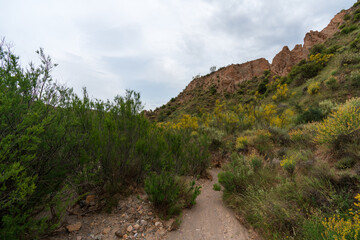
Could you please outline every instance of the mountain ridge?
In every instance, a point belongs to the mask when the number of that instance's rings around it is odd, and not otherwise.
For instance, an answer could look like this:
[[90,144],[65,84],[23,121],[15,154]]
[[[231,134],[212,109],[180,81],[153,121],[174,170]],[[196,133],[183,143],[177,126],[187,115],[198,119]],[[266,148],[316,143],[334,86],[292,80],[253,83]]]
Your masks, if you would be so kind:
[[[310,31],[305,35],[303,44],[296,44],[291,51],[288,46],[284,46],[280,52],[276,54],[271,63],[266,58],[261,58],[238,64],[231,64],[203,76],[195,77],[193,79],[176,97],[171,99],[168,103],[152,111],[146,111],[145,115],[152,119],[156,118],[161,121],[163,117],[159,117],[159,115],[163,115],[170,116],[176,105],[188,104],[193,98],[203,94],[206,92],[214,93],[218,93],[223,96],[236,93],[239,89],[239,84],[249,81],[262,75],[268,69],[273,75],[282,76],[289,74],[291,69],[302,60],[306,60],[312,47],[318,44],[323,43],[335,34],[340,31],[339,26],[344,23],[344,16],[351,11],[351,7],[350,9],[341,11],[333,17],[327,26],[320,31]],[[161,114],[167,105],[169,108],[166,113]],[[209,101],[206,105],[210,106],[215,103]]]

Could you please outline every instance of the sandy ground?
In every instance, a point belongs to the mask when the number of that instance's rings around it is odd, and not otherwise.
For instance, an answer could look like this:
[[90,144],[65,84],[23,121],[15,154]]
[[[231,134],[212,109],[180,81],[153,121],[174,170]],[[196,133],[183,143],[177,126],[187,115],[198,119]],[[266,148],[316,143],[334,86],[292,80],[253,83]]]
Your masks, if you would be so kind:
[[192,209],[184,211],[181,225],[179,229],[168,233],[164,238],[168,240],[209,240],[232,239],[244,240],[253,239],[245,227],[240,224],[232,211],[225,206],[222,200],[222,192],[216,191],[213,190],[213,184],[218,182],[217,174],[221,171],[218,169],[213,169],[209,171],[213,178],[213,181],[206,181],[201,189],[202,191],[197,200],[197,204]]

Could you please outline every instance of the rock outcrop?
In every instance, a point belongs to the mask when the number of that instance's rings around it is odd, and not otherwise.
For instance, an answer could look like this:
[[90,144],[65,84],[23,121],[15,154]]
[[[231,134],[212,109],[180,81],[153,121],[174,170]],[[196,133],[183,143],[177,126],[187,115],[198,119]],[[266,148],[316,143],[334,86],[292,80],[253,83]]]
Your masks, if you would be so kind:
[[261,58],[256,60],[247,62],[242,64],[233,64],[226,67],[222,68],[215,72],[202,77],[196,78],[188,85],[184,91],[190,91],[196,88],[202,88],[204,91],[212,87],[216,87],[217,91],[222,92],[227,92],[232,93],[236,89],[236,85],[244,81],[250,80],[254,77],[262,75],[265,70],[270,68],[269,62],[265,58]]
[[334,17],[328,25],[321,31],[312,31],[308,32],[305,36],[303,45],[299,44],[295,46],[293,50],[290,51],[288,47],[286,46],[275,56],[272,62],[271,66],[271,70],[274,74],[278,75],[283,76],[287,75],[290,71],[292,67],[308,56],[310,50],[314,45],[319,44],[324,42],[335,34],[339,31],[339,25],[344,21],[343,19],[345,15],[348,11],[343,10]]

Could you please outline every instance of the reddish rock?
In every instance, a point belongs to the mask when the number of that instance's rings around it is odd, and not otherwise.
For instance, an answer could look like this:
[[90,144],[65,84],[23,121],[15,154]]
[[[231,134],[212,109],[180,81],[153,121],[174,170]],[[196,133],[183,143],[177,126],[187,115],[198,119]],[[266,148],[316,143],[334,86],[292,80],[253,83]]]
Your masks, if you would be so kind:
[[85,200],[86,205],[91,205],[95,203],[95,195],[88,195]]
[[77,223],[66,226],[66,229],[70,232],[79,231],[81,229],[82,225],[82,224],[81,222],[77,222]]

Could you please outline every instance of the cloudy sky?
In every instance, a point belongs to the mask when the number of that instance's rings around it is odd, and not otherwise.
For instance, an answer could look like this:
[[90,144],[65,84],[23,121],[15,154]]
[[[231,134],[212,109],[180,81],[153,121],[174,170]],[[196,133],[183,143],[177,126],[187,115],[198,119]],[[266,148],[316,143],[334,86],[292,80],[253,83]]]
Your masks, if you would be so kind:
[[81,93],[82,87],[86,87],[91,97],[103,99],[111,99],[118,94],[123,94],[126,88],[140,92],[146,109],[152,109],[165,103],[172,97],[176,96],[191,80],[196,74],[207,74],[211,66],[219,67],[234,63],[240,63],[262,57],[271,61],[275,54],[285,45],[291,48],[298,43],[302,43],[306,32],[310,30],[320,30],[326,26],[334,15],[341,10],[351,7],[356,0],[198,0],[59,0],[0,0],[1,9],[0,20],[0,37],[5,37],[6,41],[12,43],[16,54],[20,56],[23,64],[37,59],[35,51],[41,47],[59,65],[53,73],[54,78]]

